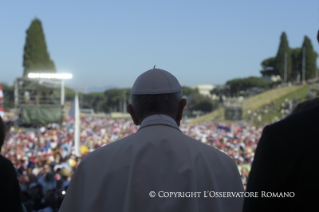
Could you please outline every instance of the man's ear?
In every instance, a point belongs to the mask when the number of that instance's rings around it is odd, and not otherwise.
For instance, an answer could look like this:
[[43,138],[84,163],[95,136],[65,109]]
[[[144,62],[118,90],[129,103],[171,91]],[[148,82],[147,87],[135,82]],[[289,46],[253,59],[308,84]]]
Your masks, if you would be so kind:
[[180,126],[180,122],[183,116],[183,111],[187,103],[187,100],[183,98],[184,99],[181,99],[180,103],[179,103],[177,115],[175,120],[178,126]]
[[127,109],[128,113],[130,114],[135,125],[138,125],[136,126],[140,125],[140,123],[138,119],[135,114],[133,107],[131,104],[128,104]]

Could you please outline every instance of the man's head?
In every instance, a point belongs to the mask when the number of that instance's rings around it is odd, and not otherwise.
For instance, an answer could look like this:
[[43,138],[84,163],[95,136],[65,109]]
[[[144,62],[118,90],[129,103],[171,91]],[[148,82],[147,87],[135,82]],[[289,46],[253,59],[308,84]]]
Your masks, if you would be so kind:
[[292,111],[290,115],[292,115],[305,110],[315,106],[319,104],[319,98],[315,98],[313,99],[307,100],[298,104],[297,105]]
[[38,184],[36,183],[31,183],[29,186],[29,191],[32,197],[36,197],[38,194],[40,190]]
[[51,170],[49,165],[47,164],[44,165],[44,170],[45,174],[49,173]]
[[182,92],[181,87],[177,79],[173,75],[166,71],[159,69],[152,69],[146,72],[145,72],[138,77],[135,82],[132,88],[131,92],[130,103],[127,108],[127,110],[131,115],[133,120],[136,125],[140,125],[143,120],[147,117],[151,115],[160,114],[167,115],[173,118],[179,126],[182,115],[183,110],[186,105],[186,100],[182,98]]

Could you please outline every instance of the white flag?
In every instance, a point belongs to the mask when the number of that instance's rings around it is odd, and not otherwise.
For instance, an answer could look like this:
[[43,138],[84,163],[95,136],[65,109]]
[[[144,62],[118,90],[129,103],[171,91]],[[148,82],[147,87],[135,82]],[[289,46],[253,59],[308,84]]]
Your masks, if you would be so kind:
[[72,106],[69,113],[70,117],[74,120],[74,140],[75,150],[75,154],[78,158],[80,155],[80,113],[79,102],[77,93],[76,93]]

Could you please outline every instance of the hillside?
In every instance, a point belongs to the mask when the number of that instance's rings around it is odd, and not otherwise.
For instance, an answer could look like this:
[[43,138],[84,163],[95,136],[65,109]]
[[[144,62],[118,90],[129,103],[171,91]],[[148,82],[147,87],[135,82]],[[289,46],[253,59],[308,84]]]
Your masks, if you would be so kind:
[[[291,99],[295,97],[298,99],[305,99],[306,94],[309,90],[309,85],[303,85],[301,86],[295,86],[279,88],[273,89],[251,97],[246,100],[243,104],[243,118],[247,120],[248,116],[247,111],[250,110],[253,112],[257,110],[262,108],[271,102],[274,102],[275,107],[279,107],[279,106],[286,98]],[[193,119],[187,120],[192,123],[209,122],[216,120],[223,121],[224,111],[223,107],[219,109],[200,117]],[[275,116],[280,117],[280,112],[276,111],[275,113],[269,113],[262,116],[262,120],[266,121],[268,120],[270,121],[274,115]]]

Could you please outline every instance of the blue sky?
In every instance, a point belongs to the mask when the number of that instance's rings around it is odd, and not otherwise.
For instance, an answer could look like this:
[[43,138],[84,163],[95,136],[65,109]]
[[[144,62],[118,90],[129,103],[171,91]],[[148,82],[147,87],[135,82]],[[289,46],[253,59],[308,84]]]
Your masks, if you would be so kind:
[[175,1],[171,0],[151,1],[97,1],[39,1],[32,0],[28,1],[0,1],[0,81],[12,84],[15,78],[21,76],[23,72],[22,62],[23,48],[25,41],[25,32],[34,17],[39,18],[42,22],[50,55],[56,66],[58,72],[71,72],[75,77],[66,84],[72,86],[105,87],[103,86],[131,87],[138,75],[154,66],[167,70],[176,76],[181,85],[194,86],[200,84],[224,84],[227,80],[239,77],[260,76],[261,61],[276,54],[281,34],[284,30],[287,34],[290,47],[297,47],[301,46],[304,36],[309,36],[315,49],[319,53],[319,47],[316,41],[316,34],[319,27],[319,0],[281,0],[247,1],[243,0],[221,1]]

